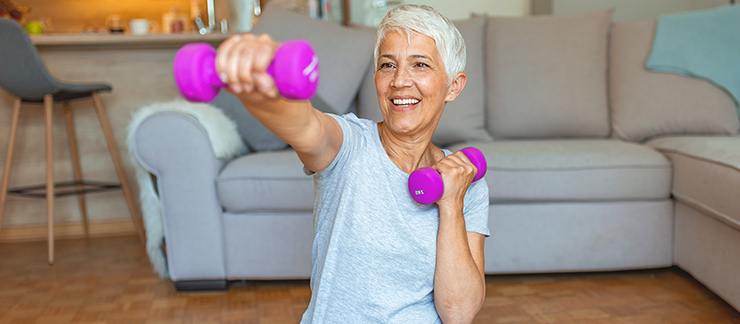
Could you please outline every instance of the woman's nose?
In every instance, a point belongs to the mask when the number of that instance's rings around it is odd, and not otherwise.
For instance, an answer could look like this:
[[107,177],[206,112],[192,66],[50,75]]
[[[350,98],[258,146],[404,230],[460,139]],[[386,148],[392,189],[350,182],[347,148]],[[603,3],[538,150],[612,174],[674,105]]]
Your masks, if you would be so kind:
[[397,88],[410,87],[413,83],[410,77],[408,72],[404,69],[397,69],[391,84],[392,87]]

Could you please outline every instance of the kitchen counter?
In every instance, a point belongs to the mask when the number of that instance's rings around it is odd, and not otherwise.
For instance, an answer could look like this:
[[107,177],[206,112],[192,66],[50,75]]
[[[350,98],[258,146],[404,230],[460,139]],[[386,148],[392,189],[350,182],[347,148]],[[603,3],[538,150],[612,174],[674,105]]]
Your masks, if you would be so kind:
[[79,48],[90,47],[168,47],[182,45],[195,42],[219,43],[235,33],[224,33],[217,32],[204,35],[195,33],[173,34],[153,34],[143,35],[121,34],[98,34],[94,33],[62,34],[51,34],[31,35],[30,37],[33,43],[40,49],[48,48],[71,47]]

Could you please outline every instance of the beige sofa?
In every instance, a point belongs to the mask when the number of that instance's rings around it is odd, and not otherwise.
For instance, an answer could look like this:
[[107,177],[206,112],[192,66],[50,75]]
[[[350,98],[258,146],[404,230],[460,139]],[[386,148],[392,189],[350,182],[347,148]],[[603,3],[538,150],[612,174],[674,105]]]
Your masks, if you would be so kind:
[[[612,23],[610,10],[575,16],[510,18],[478,17],[456,22],[468,44],[468,85],[459,99],[448,106],[435,135],[435,143],[453,150],[476,145],[488,158],[487,182],[490,190],[489,236],[486,241],[486,274],[643,269],[678,265],[740,310],[740,179],[740,139],[737,107],[728,94],[705,81],[672,74],[649,72],[643,67],[650,50],[655,21]],[[135,157],[155,176],[162,206],[169,273],[179,289],[225,287],[225,280],[308,278],[311,272],[313,178],[303,175],[301,163],[285,144],[265,133],[234,99],[223,95],[214,103],[235,120],[251,152],[234,159],[217,159],[204,128],[194,117],[178,113],[159,113],[148,118],[137,129],[133,144]],[[270,32],[275,39],[304,38],[319,46],[323,81],[313,105],[332,113],[354,112],[362,117],[380,120],[371,72],[372,31],[325,26],[270,6],[256,27],[256,32]]]

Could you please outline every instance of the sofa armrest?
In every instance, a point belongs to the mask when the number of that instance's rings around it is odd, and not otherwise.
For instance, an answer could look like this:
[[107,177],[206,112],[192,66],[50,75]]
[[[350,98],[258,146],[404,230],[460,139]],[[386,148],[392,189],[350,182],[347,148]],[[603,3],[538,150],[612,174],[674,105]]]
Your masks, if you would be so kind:
[[216,177],[226,162],[216,158],[213,148],[206,130],[195,117],[184,113],[168,111],[153,114],[142,121],[135,131],[132,145],[135,156],[144,168],[156,176],[156,185],[161,205],[162,219],[167,252],[167,262],[172,281],[187,280],[225,279],[225,268],[222,220],[222,209],[216,194]]

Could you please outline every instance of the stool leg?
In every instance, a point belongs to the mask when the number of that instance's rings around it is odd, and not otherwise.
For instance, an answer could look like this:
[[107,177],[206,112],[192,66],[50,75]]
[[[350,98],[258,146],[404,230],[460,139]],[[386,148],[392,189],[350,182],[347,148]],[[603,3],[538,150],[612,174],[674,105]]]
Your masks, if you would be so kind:
[[[77,183],[81,182],[83,178],[82,175],[78,148],[76,139],[76,135],[71,107],[69,102],[64,102],[64,110],[66,125],[71,157],[73,164],[74,179]],[[89,239],[89,234],[88,219],[86,209],[85,195],[82,191],[83,187],[80,183],[76,187],[78,193],[78,199],[84,230],[85,237]]]
[[44,96],[46,128],[46,154],[47,158],[46,179],[46,190],[48,229],[48,263],[53,266],[54,262],[54,198],[55,194],[54,189],[53,164],[53,97],[50,93]]
[[144,244],[146,243],[145,239],[143,226],[139,217],[137,209],[133,198],[125,171],[123,167],[113,135],[104,109],[98,92],[93,92],[92,96],[97,113],[106,138],[110,153],[116,169],[131,216],[140,238],[141,242]]
[[13,157],[15,141],[16,138],[20,114],[21,98],[15,98],[13,110],[13,114],[7,149],[6,160],[3,173],[2,186],[0,189],[0,228],[1,228],[7,200],[7,196],[10,178]]

